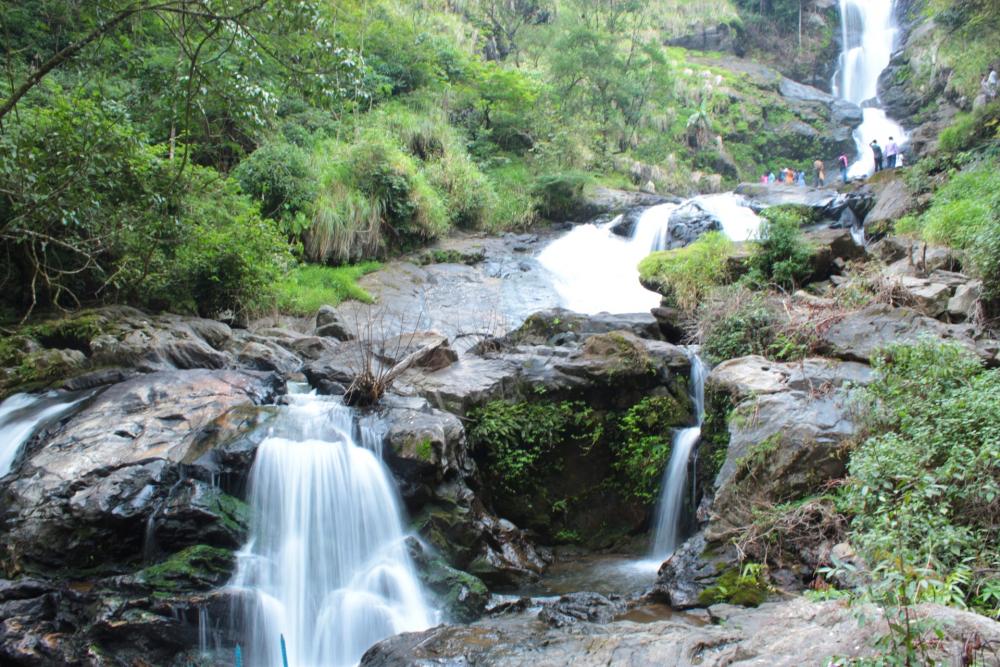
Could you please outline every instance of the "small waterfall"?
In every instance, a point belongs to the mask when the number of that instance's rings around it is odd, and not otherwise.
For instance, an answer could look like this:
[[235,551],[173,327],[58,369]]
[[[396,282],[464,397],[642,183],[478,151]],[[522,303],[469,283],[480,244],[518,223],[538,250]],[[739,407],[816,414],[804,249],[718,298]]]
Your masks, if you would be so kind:
[[688,352],[691,362],[690,391],[696,417],[696,426],[676,430],[672,440],[671,454],[665,474],[656,518],[653,556],[659,561],[665,560],[681,544],[685,493],[689,487],[687,483],[689,463],[692,453],[700,440],[702,423],[704,418],[704,386],[707,369],[700,357],[695,352]]
[[437,620],[428,607],[405,545],[400,504],[387,469],[371,450],[355,444],[353,411],[332,399],[310,395],[289,395],[290,405],[281,415],[273,433],[259,447],[250,477],[250,503],[254,517],[250,539],[240,554],[232,586],[244,593],[241,607],[246,665],[266,666],[281,665],[280,637],[284,635],[290,664],[299,667],[348,667],[356,664],[365,650],[381,639],[396,633],[426,629]]
[[44,394],[14,394],[0,404],[0,477],[9,473],[23,446],[39,429],[66,415],[91,394],[69,394],[52,391]]
[[660,295],[642,287],[639,281],[638,263],[654,249],[661,224],[664,234],[669,214],[659,206],[646,209],[636,225],[633,237],[628,239],[615,234],[612,229],[621,219],[601,224],[581,224],[545,247],[538,257],[538,262],[551,273],[561,306],[578,313],[593,314],[601,312],[630,313],[648,311],[660,304]]
[[[593,314],[601,312],[624,313],[644,312],[660,305],[660,295],[644,288],[639,284],[638,263],[650,253],[668,247],[669,219],[678,206],[674,204],[662,204],[645,209],[635,224],[630,239],[614,234],[613,228],[621,222],[620,217],[608,223],[578,225],[546,246],[538,256],[538,262],[552,274],[554,287],[560,298],[560,305],[575,312]],[[720,220],[725,233],[736,241],[744,241],[756,235],[760,220],[742,197],[729,193],[699,196],[694,199],[700,207]]]
[[895,0],[840,0],[843,48],[840,58],[840,66],[834,81],[834,93],[841,98],[863,107],[863,121],[854,134],[859,157],[848,173],[852,177],[864,177],[874,172],[874,160],[869,145],[875,139],[884,147],[889,137],[893,137],[901,147],[908,137],[902,127],[886,115],[885,111],[877,106],[878,80],[890,61],[898,32],[894,16]]

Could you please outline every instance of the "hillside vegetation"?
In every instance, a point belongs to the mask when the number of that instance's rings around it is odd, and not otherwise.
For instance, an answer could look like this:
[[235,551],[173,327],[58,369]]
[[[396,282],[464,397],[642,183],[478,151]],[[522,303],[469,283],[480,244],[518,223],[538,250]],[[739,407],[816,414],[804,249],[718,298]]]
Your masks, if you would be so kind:
[[[558,193],[593,181],[652,183],[659,189],[686,194],[754,174],[772,157],[803,164],[821,148],[817,143],[789,145],[780,130],[799,121],[769,83],[663,43],[693,25],[743,25],[740,7],[724,0],[709,3],[546,0],[435,2],[327,2],[180,0],[160,2],[29,0],[0,8],[6,71],[0,110],[0,246],[6,316],[103,300],[240,319],[288,303],[274,287],[296,262],[337,265],[381,258],[425,244],[455,228],[494,231],[529,227],[539,214],[555,215],[550,202],[573,209]],[[754,21],[788,22],[788,3],[775,3],[766,16],[747,9]]]

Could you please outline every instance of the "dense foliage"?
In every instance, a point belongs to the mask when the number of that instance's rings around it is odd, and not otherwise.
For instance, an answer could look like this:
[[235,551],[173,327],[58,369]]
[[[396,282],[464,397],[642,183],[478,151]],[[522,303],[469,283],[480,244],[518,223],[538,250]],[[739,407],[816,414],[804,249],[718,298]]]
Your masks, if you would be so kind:
[[969,604],[995,615],[1000,608],[1000,589],[997,528],[1000,515],[1000,413],[995,409],[1000,399],[1000,373],[984,370],[977,357],[956,344],[927,342],[892,346],[872,360],[877,380],[860,394],[869,435],[851,455],[848,483],[844,490],[847,511],[852,517],[852,540],[884,582],[923,582],[914,589],[922,593],[905,603],[928,599]]
[[801,228],[805,221],[804,214],[796,207],[778,206],[766,209],[761,215],[762,220],[757,239],[753,242],[749,263],[749,273],[747,278],[751,283],[759,285],[770,285],[786,290],[792,290],[799,286],[812,272],[811,260],[812,254],[811,248],[804,238]]
[[947,182],[935,192],[930,208],[920,216],[904,218],[897,225],[897,231],[916,235],[932,243],[950,246],[962,251],[971,272],[983,279],[983,297],[993,311],[1000,302],[1000,175],[992,162],[977,162],[968,168],[953,174]]

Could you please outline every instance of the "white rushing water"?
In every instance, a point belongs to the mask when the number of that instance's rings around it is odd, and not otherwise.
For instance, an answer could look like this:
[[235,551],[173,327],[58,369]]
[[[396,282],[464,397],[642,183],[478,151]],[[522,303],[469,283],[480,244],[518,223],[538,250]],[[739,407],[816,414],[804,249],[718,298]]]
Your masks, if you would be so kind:
[[0,404],[0,478],[8,473],[25,443],[41,428],[64,416],[87,397],[88,395],[68,394],[52,391],[42,394],[14,394]]
[[232,586],[243,591],[243,656],[246,664],[259,667],[281,665],[280,636],[285,636],[289,664],[298,667],[348,667],[357,664],[365,650],[388,635],[428,628],[438,619],[427,605],[405,545],[400,503],[386,467],[373,451],[355,444],[353,412],[335,399],[303,394],[289,396],[291,403],[282,413],[272,435],[260,444],[250,477],[250,503],[254,518],[250,539],[240,554]]
[[693,352],[689,354],[691,361],[690,392],[696,418],[696,426],[677,430],[672,438],[671,454],[662,485],[661,496],[658,506],[655,527],[653,554],[655,560],[660,563],[672,554],[682,541],[683,512],[685,496],[688,489],[688,469],[691,456],[701,437],[701,429],[704,416],[704,386],[707,369],[699,356]]
[[[621,221],[617,219],[607,223],[579,225],[544,248],[537,259],[550,272],[562,307],[579,313],[592,314],[601,312],[630,313],[647,311],[659,305],[661,296],[642,287],[639,281],[638,263],[652,252],[667,247],[670,215],[678,208],[676,204],[663,204],[646,209],[636,223],[630,239],[617,235],[611,229]],[[720,220],[725,233],[735,241],[744,241],[755,236],[761,220],[747,205],[745,199],[732,193],[696,197],[693,201]]]
[[894,13],[894,0],[840,0],[842,26],[843,52],[840,58],[840,66],[834,82],[834,91],[839,97],[858,105],[863,105],[863,121],[854,134],[859,157],[849,170],[850,177],[864,177],[874,172],[874,159],[869,144],[875,139],[884,148],[890,137],[894,137],[900,147],[906,142],[907,136],[902,127],[886,115],[885,111],[877,106],[878,78],[889,64],[898,34]]

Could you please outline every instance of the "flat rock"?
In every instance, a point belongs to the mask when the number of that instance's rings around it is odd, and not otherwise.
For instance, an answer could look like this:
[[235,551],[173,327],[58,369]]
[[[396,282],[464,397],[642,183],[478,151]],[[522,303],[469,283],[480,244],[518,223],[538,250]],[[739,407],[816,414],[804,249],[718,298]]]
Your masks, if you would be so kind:
[[[361,667],[425,667],[432,665],[455,667],[605,667],[609,665],[627,665],[635,667],[721,667],[733,665],[780,667],[826,666],[832,657],[853,658],[875,655],[874,641],[883,631],[882,612],[874,606],[852,607],[840,601],[817,603],[797,598],[785,601],[764,604],[755,609],[712,607],[724,622],[708,625],[681,618],[645,623],[621,621],[603,625],[584,622],[557,628],[540,628],[536,620],[519,616],[507,619],[490,619],[466,626],[441,626],[423,632],[402,634],[385,640],[370,649],[361,660]],[[990,642],[1000,642],[1000,624],[977,614],[925,603],[914,608],[917,616],[937,619],[945,637],[932,647],[934,660],[946,665],[960,660],[966,638],[975,634]],[[857,620],[859,610],[873,621],[860,625]]]
[[996,353],[987,345],[975,340],[975,330],[967,324],[947,324],[908,308],[896,308],[882,304],[877,304],[850,314],[819,333],[820,343],[824,353],[841,359],[867,362],[876,351],[894,343],[915,343],[928,336],[936,339],[955,342],[978,354],[989,364],[996,364]]

